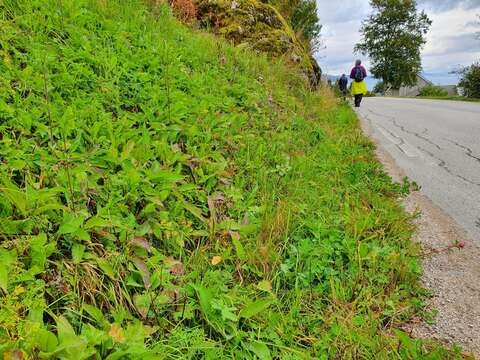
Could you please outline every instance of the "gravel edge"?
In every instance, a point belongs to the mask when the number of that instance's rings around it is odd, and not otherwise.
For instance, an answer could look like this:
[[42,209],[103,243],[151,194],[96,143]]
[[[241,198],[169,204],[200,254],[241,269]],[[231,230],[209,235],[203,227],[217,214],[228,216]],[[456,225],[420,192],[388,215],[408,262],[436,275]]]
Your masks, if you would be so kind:
[[[415,220],[417,231],[412,241],[420,242],[425,255],[422,259],[423,274],[422,279],[422,285],[433,295],[429,300],[428,309],[434,313],[433,323],[428,323],[423,319],[414,319],[404,327],[413,337],[435,339],[449,346],[456,344],[461,346],[463,350],[467,351],[480,358],[480,248],[469,239],[465,232],[453,219],[437,206],[426,196],[422,194],[421,190],[413,192],[403,201],[406,211],[412,214],[419,211],[421,215]],[[369,123],[359,117],[362,130],[376,145],[376,157],[383,164],[386,171],[395,181],[400,181],[406,176],[402,169],[398,167],[393,158],[376,139]]]

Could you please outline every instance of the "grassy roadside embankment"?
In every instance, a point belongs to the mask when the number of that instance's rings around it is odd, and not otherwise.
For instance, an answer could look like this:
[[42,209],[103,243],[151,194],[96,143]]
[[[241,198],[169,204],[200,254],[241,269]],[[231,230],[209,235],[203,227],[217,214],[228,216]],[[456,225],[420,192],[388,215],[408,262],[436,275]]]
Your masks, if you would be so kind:
[[397,199],[405,193],[405,186],[393,184],[374,157],[372,143],[363,136],[351,108],[339,105],[328,91],[312,93],[287,66],[230,46],[211,36],[193,32],[176,23],[165,6],[149,8],[139,1],[75,1],[35,0],[31,1],[4,1],[0,8],[0,162],[0,351],[5,358],[116,359],[199,359],[256,358],[423,359],[428,352],[431,359],[455,358],[440,348],[409,339],[394,328],[421,309],[417,247],[410,240],[413,228]]
[[440,100],[458,101],[467,102],[480,102],[480,99],[464,97],[465,96],[441,96],[437,97],[423,96],[419,96],[415,98],[417,98],[421,99]]

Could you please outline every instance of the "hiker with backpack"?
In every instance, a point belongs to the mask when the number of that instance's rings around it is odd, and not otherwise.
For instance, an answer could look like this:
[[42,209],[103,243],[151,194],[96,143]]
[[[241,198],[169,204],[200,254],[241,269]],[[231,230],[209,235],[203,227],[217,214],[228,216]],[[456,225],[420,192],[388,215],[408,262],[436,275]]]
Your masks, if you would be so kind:
[[347,93],[348,87],[348,79],[346,75],[344,74],[342,74],[342,75],[338,81],[338,83],[339,89],[345,101]]
[[361,64],[361,60],[356,60],[355,67],[351,71],[350,78],[353,79],[351,88],[352,94],[355,99],[355,107],[359,108],[364,95],[366,95],[368,90],[367,86],[364,80],[367,76],[366,70]]

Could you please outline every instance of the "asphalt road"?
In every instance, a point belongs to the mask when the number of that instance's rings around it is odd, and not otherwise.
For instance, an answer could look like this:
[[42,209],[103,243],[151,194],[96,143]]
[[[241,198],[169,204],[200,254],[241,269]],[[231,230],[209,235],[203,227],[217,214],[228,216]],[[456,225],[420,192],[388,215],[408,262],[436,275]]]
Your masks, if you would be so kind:
[[379,141],[409,178],[421,186],[422,192],[454,219],[480,247],[480,103],[472,103],[452,101],[387,98],[366,98],[358,112],[373,130],[373,136]]

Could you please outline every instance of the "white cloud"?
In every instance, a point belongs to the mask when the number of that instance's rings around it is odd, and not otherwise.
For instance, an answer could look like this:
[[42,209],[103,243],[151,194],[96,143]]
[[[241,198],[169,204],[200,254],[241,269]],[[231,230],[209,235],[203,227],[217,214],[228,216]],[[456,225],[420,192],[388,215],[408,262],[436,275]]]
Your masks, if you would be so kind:
[[[480,59],[480,41],[475,39],[475,32],[480,30],[476,25],[477,16],[480,12],[480,0],[419,0],[419,8],[424,9],[433,21],[431,29],[427,37],[428,42],[422,53],[423,64],[425,73],[431,76],[433,81],[441,83],[447,83],[456,82],[456,77],[448,74],[453,69],[470,64],[474,61]],[[325,73],[338,74],[349,71],[358,55],[353,53],[354,46],[360,39],[359,30],[363,19],[367,17],[371,10],[368,0],[317,0],[320,20],[324,26],[322,33],[326,48],[316,55]],[[364,63],[368,66],[368,59]]]

